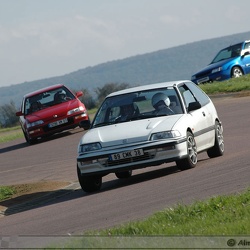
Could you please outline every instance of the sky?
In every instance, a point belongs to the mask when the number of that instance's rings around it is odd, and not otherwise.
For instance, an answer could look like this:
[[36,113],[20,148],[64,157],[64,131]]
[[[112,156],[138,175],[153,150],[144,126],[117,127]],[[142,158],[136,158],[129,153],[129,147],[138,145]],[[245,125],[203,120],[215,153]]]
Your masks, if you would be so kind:
[[169,48],[194,42],[250,31],[249,18],[250,0],[118,0],[0,0],[0,87],[53,77],[67,74],[89,66],[93,66],[110,61],[116,60]]

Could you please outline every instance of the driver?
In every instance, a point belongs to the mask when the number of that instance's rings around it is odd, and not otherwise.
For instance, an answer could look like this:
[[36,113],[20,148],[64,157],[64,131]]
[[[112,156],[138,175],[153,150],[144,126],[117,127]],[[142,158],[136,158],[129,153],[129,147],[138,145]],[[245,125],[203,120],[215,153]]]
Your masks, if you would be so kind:
[[67,100],[66,93],[64,90],[60,90],[62,91],[57,92],[54,97],[54,99],[55,103],[59,103],[63,102]]
[[119,115],[116,119],[116,121],[126,121],[131,119],[136,113],[138,109],[139,108],[135,105],[137,104],[132,103],[130,104],[124,105],[120,107],[120,117]]

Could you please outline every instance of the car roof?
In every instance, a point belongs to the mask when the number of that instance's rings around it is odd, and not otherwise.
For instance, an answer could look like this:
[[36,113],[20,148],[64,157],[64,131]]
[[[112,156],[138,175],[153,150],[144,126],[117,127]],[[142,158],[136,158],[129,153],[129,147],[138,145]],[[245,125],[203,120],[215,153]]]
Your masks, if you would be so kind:
[[44,92],[52,90],[58,88],[65,86],[66,85],[60,84],[54,84],[56,85],[52,85],[38,90],[28,93],[25,95],[24,96],[25,98],[28,97],[43,93]]
[[223,50],[229,48],[233,46],[246,43],[250,42],[250,40],[245,40],[245,41],[233,44],[232,44],[228,46],[223,49],[220,50]]
[[190,80],[179,80],[177,81],[172,81],[166,82],[156,83],[145,85],[143,85],[135,87],[129,88],[122,90],[114,92],[108,95],[107,97],[111,97],[113,96],[126,94],[141,91],[155,89],[163,88],[168,87],[172,87],[181,83],[190,82]]

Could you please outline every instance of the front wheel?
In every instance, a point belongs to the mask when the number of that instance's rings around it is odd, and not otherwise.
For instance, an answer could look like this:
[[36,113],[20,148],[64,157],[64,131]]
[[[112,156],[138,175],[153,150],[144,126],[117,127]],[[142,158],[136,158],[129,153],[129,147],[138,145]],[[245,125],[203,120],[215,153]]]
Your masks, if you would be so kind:
[[25,131],[23,129],[23,133],[26,141],[29,145],[34,145],[32,144],[36,143],[37,139],[33,139],[29,138],[29,137]]
[[92,192],[99,191],[101,189],[102,183],[102,177],[100,176],[82,176],[80,171],[78,167],[77,168],[78,179],[81,187],[83,191],[88,192]]
[[131,177],[132,175],[132,170],[128,170],[128,171],[119,172],[115,173],[116,177],[120,179],[127,178]]
[[188,131],[187,134],[187,157],[183,159],[176,161],[176,163],[177,167],[181,170],[185,170],[187,169],[194,168],[196,165],[198,160],[197,153],[197,148],[196,143],[194,137],[192,133]]
[[216,121],[215,126],[215,142],[213,147],[207,150],[207,153],[210,158],[218,157],[223,155],[224,153],[224,144],[223,133],[223,129],[221,125],[218,121]]
[[241,68],[237,66],[236,66],[232,68],[231,77],[234,78],[241,77],[243,74],[243,72]]

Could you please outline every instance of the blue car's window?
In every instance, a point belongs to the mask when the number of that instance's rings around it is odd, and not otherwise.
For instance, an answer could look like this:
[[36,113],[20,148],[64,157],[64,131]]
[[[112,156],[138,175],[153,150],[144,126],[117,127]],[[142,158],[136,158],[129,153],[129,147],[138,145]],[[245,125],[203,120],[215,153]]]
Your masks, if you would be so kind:
[[237,44],[226,48],[220,51],[215,57],[212,61],[211,64],[224,60],[231,58],[233,58],[241,55],[242,46],[243,44],[241,43],[239,44]]

